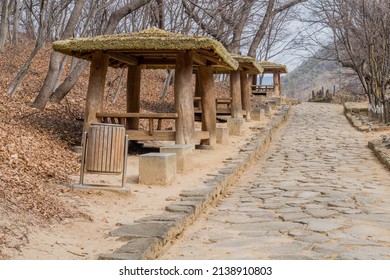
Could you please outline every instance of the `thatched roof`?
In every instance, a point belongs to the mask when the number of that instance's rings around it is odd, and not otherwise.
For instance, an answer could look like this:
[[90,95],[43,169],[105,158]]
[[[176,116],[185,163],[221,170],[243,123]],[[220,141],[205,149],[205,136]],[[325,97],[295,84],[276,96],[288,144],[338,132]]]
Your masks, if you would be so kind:
[[239,66],[242,70],[251,74],[259,74],[263,73],[264,69],[263,68],[253,57],[237,55],[235,54],[231,56],[239,63]]
[[278,71],[281,73],[288,73],[288,70],[286,65],[278,64],[267,61],[261,61],[259,63],[264,70],[264,73],[273,73],[277,71]]
[[152,28],[140,32],[128,34],[124,34],[104,35],[91,38],[78,38],[53,42],[53,48],[54,50],[68,55],[88,60],[92,60],[92,54],[96,52],[102,51],[110,55],[110,66],[115,67],[125,67],[128,65],[144,65],[149,68],[154,68],[171,67],[175,65],[176,54],[185,51],[194,51],[194,65],[206,65],[224,67],[233,69],[237,69],[238,64],[225,49],[220,42],[204,36],[191,36],[169,32],[156,28]]
[[[262,67],[254,58],[247,56],[243,56],[235,54],[231,54],[232,57],[238,62],[239,66],[237,70],[245,72],[251,74],[259,74],[263,73],[264,69]],[[220,74],[226,74],[230,73],[231,69],[227,69],[222,67],[215,67],[215,73]]]

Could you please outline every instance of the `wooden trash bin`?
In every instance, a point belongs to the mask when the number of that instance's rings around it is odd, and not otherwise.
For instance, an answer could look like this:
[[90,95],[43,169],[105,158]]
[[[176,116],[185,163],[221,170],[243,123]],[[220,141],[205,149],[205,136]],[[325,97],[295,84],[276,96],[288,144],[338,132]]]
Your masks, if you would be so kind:
[[122,187],[124,186],[124,182],[127,165],[127,145],[128,139],[124,125],[96,123],[97,124],[91,124],[87,134],[84,135],[85,139],[83,149],[82,164],[81,168],[80,185],[84,185],[84,172],[107,174],[122,174]]
[[89,172],[114,173],[122,173],[124,161],[124,145],[125,129],[123,125],[109,124],[91,124],[90,128],[89,128],[87,145],[86,170]]

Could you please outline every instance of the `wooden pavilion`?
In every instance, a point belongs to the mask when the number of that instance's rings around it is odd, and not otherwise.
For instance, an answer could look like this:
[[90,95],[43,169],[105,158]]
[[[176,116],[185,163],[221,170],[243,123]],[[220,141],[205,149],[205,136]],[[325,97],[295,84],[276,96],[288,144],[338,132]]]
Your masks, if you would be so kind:
[[[140,32],[129,34],[104,35],[91,38],[82,38],[59,41],[53,43],[53,50],[75,57],[91,61],[90,74],[85,111],[84,130],[85,132],[92,123],[102,122],[120,123],[126,125],[126,133],[130,140],[171,140],[179,144],[193,144],[195,140],[201,140],[206,144],[215,144],[216,116],[215,97],[213,73],[215,67],[233,70],[238,69],[238,64],[218,41],[205,37],[198,37],[172,33],[156,28],[152,28]],[[140,113],[140,82],[142,69],[162,69],[175,69],[174,89],[175,107],[175,113]],[[103,98],[107,71],[107,67],[128,68],[127,89],[127,113],[103,113]],[[194,118],[194,100],[192,84],[192,76],[195,68],[200,76],[200,87],[202,98],[202,109],[205,113],[202,119],[202,131],[195,131]],[[175,119],[175,131],[163,131],[159,125],[155,131],[154,120],[158,120],[160,125],[162,119]],[[145,131],[139,130],[139,118],[149,119],[149,129]]]
[[241,117],[245,115],[247,121],[251,119],[250,115],[251,111],[250,97],[252,81],[254,76],[263,73],[264,71],[263,67],[252,57],[237,55],[233,55],[233,58],[239,62],[239,69],[231,71],[230,81],[230,85],[232,100],[232,117]]
[[[250,99],[251,88],[253,76],[263,73],[263,69],[255,59],[251,57],[232,54],[232,57],[238,62],[239,66],[236,70],[232,70],[224,68],[220,68],[216,67],[215,73],[220,74],[226,74],[230,75],[230,96],[223,98],[216,98],[217,115],[229,115],[234,118],[246,116],[248,121],[250,118],[250,112],[251,108]],[[199,107],[196,113],[201,113],[201,109]],[[197,100],[201,100],[199,96]]]
[[254,77],[253,82],[252,89],[252,93],[256,95],[265,95],[271,97],[281,97],[281,74],[289,73],[288,72],[288,70],[286,66],[281,64],[278,64],[266,61],[265,61],[258,62],[264,70],[263,74],[272,74],[273,76],[273,85],[259,85],[257,81],[257,76]]

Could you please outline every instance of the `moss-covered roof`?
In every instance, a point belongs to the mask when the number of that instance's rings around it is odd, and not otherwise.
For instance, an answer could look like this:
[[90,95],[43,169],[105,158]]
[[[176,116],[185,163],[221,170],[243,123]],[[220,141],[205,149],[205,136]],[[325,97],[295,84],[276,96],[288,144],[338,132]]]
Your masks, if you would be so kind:
[[101,51],[110,54],[110,66],[115,67],[123,67],[130,64],[135,65],[147,65],[148,63],[153,66],[170,65],[174,62],[176,54],[185,51],[193,51],[198,54],[198,60],[194,59],[195,63],[205,63],[212,66],[216,65],[233,69],[237,69],[238,65],[237,61],[233,59],[221,43],[208,37],[200,36],[192,36],[168,32],[157,28],[151,28],[137,33],[125,34],[103,35],[90,38],[77,38],[53,42],[53,49],[64,54],[77,57],[82,59],[91,60],[93,53]]
[[245,71],[251,74],[259,74],[263,73],[264,70],[262,66],[252,57],[233,54],[232,56],[239,64],[243,71]]
[[[254,58],[247,56],[243,56],[235,54],[231,54],[232,57],[238,62],[239,66],[237,70],[245,72],[249,74],[259,74],[263,73],[264,69],[262,67]],[[222,74],[226,74],[230,73],[231,69],[228,69],[220,67],[216,67],[215,69],[215,73]]]
[[264,70],[264,73],[272,73],[276,71],[278,71],[281,73],[288,73],[288,70],[286,65],[278,64],[267,61],[261,61],[259,63]]

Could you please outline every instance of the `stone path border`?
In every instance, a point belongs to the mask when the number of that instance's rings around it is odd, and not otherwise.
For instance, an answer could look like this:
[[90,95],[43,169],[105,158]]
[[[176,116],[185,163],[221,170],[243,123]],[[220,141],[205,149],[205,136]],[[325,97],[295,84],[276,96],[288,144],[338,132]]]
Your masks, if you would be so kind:
[[381,163],[383,163],[390,171],[390,148],[385,146],[387,145],[380,140],[374,140],[368,142],[368,147],[373,151],[375,155]]
[[[344,108],[344,114],[354,128],[355,127],[358,131],[364,132],[375,131],[389,131],[390,127],[372,118],[367,116],[368,110],[366,103],[358,103],[348,102],[343,104]],[[362,121],[356,114],[360,114],[364,115],[364,124]]]
[[210,174],[212,178],[205,181],[203,186],[197,186],[192,190],[183,191],[180,195],[182,200],[171,204],[166,207],[166,211],[160,215],[151,216],[137,221],[133,224],[123,225],[109,234],[119,238],[127,243],[113,253],[100,255],[98,259],[103,260],[139,260],[156,259],[162,251],[164,246],[178,235],[199,216],[199,214],[209,206],[214,204],[226,191],[228,187],[234,184],[242,173],[263,153],[270,142],[276,130],[287,120],[290,110],[290,106],[283,106],[273,117],[265,129],[260,132],[257,136],[253,137],[249,143],[241,149],[239,155],[233,158],[227,159],[223,168],[218,171],[218,174]]
[[[352,126],[356,128],[359,131],[365,132],[372,131],[390,131],[390,127],[385,125],[381,123],[370,127],[367,124],[363,124],[360,120],[356,118],[355,113],[359,113],[363,112],[367,113],[367,106],[362,103],[344,103],[344,113],[347,118],[350,122]],[[386,144],[379,140],[373,140],[368,142],[368,146],[374,153],[378,160],[382,163],[390,170],[390,148],[385,146]]]

